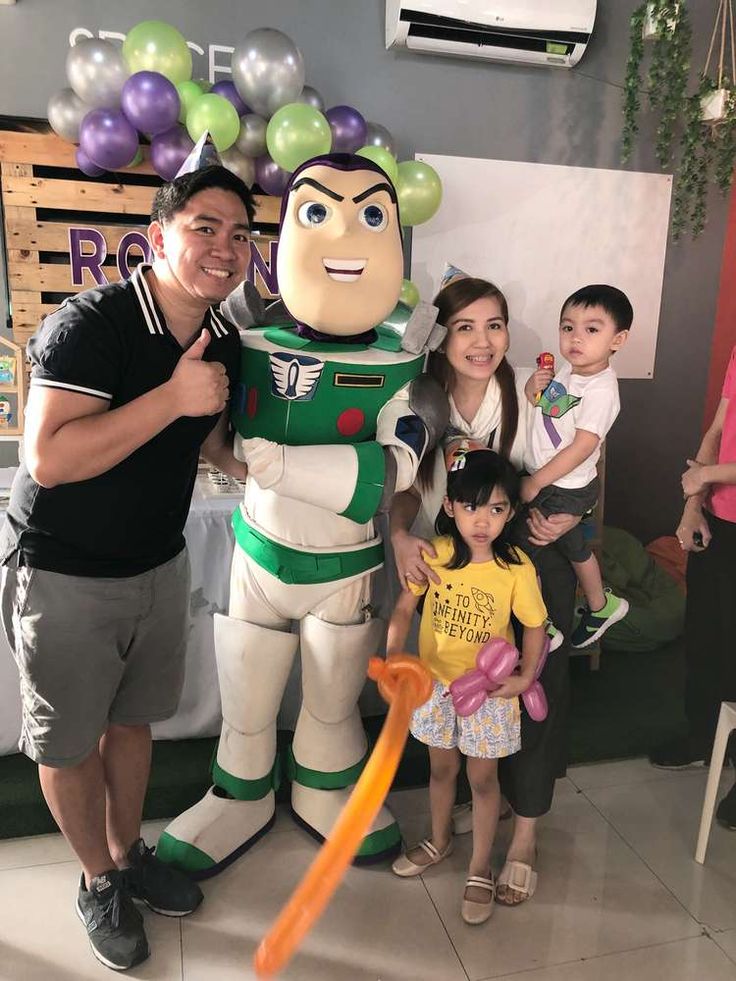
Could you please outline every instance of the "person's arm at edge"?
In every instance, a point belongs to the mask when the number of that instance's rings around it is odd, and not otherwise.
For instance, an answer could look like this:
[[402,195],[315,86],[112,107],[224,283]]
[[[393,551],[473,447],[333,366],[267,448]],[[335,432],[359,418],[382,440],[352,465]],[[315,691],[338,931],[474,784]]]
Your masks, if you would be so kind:
[[[703,512],[703,505],[710,485],[705,482],[698,492],[687,497],[681,518],[676,531],[676,536],[683,551],[700,551],[709,544],[711,535],[707,520]],[[700,472],[705,471],[711,474],[716,469],[721,437],[729,400],[721,398],[714,419],[704,435],[696,456],[695,466],[700,465]],[[696,532],[702,536],[702,547],[696,544],[693,537]],[[725,479],[712,482],[730,482]],[[721,466],[734,467],[733,463]]]
[[411,627],[412,619],[418,604],[419,597],[408,590],[403,590],[396,603],[388,625],[386,649],[388,655],[405,652],[406,641]]

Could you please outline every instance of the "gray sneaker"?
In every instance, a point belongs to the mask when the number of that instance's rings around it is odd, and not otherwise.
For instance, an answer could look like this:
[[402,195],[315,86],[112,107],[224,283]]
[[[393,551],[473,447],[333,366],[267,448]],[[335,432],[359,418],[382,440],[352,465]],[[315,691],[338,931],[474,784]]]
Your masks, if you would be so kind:
[[184,873],[165,864],[156,857],[154,848],[147,847],[142,839],[138,839],[131,847],[126,858],[131,866],[123,871],[130,895],[136,900],[142,901],[152,910],[163,915],[175,917],[188,915],[200,905],[203,895],[199,886]]
[[89,890],[85,888],[84,875],[81,879],[77,902],[77,913],[85,925],[93,954],[104,965],[115,970],[125,970],[137,965],[149,957],[150,952],[141,914],[136,908],[126,888],[123,874],[117,870],[111,870],[91,879]]

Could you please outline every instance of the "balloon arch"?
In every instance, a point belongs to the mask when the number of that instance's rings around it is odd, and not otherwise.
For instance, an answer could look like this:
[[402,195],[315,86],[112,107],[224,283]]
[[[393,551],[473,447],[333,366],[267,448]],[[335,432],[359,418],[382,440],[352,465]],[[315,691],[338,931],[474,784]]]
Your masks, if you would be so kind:
[[267,194],[281,195],[292,171],[309,158],[333,151],[356,152],[376,162],[396,185],[402,225],[411,226],[425,222],[435,214],[441,202],[442,186],[435,170],[419,160],[396,161],[394,139],[384,126],[367,120],[356,108],[342,104],[326,109],[321,95],[305,82],[304,58],[289,36],[270,27],[253,30],[236,45],[232,58],[232,79],[211,84],[203,79],[192,79],[192,56],[184,37],[174,26],[150,19],[132,27],[121,47],[108,40],[87,37],[71,47],[65,68],[69,86],[55,93],[48,102],[48,119],[53,130],[65,140],[78,144],[76,163],[88,177],[135,166],[142,161],[141,138],[150,142],[151,165],[164,180],[172,180],[197,140],[207,131],[225,166],[251,186],[255,183]]

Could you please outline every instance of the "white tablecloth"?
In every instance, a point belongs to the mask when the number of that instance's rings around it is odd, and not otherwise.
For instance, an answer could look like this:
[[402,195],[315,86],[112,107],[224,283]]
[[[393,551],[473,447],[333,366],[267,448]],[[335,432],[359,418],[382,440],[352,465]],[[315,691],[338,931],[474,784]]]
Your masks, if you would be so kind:
[[[178,711],[170,720],[153,725],[154,739],[179,739],[219,735],[221,721],[221,706],[214,651],[212,614],[227,611],[228,605],[230,565],[234,543],[230,520],[239,498],[210,495],[208,481],[200,479],[197,484],[185,530],[192,571],[191,617],[184,687]],[[17,669],[4,634],[0,628],[0,756],[17,752],[21,714]],[[278,719],[280,727],[293,728],[300,700],[300,672],[297,658]],[[381,571],[376,575],[374,604],[384,618],[390,613],[392,597],[396,590],[394,578]],[[360,700],[364,716],[386,711],[374,684],[369,682]]]

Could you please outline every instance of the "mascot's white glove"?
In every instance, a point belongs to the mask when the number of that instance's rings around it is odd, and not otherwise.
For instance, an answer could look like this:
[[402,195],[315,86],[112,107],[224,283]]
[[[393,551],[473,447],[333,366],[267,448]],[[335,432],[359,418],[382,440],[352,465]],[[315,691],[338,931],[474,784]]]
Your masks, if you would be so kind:
[[273,442],[260,437],[240,440],[240,456],[245,462],[248,469],[248,475],[252,477],[262,489],[270,488],[281,480],[284,472],[284,445]]
[[276,443],[260,437],[235,440],[236,457],[246,463],[249,477],[253,478],[260,488],[340,514],[347,508],[353,496],[359,476],[357,453],[352,445],[318,445],[296,446]]

